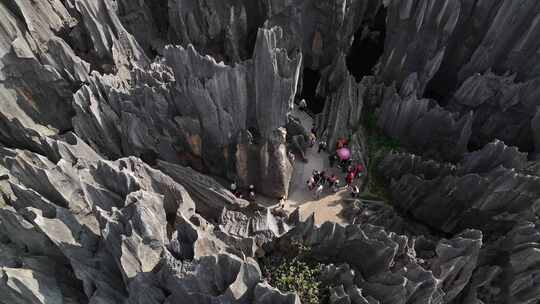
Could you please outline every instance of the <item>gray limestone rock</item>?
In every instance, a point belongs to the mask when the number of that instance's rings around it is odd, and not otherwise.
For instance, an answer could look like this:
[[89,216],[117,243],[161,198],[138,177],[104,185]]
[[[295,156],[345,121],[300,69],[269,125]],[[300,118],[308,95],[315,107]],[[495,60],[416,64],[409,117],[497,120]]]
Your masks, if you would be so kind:
[[466,230],[461,233],[450,240],[441,240],[437,245],[436,250],[437,256],[433,260],[431,267],[435,276],[442,281],[442,288],[444,292],[444,302],[448,303],[461,293],[464,288],[470,281],[473,271],[477,266],[477,261],[482,243],[482,233],[478,230]]
[[[105,155],[112,158],[128,155],[137,155],[151,163],[158,159],[192,166],[202,171],[230,178],[245,176],[243,168],[248,168],[253,175],[242,179],[247,184],[257,184],[259,191],[271,196],[280,197],[287,194],[291,171],[284,149],[280,128],[285,126],[295,92],[298,79],[301,55],[289,59],[286,51],[278,46],[283,32],[278,28],[259,30],[253,59],[231,66],[216,62],[213,58],[201,56],[191,45],[186,48],[169,46],[164,49],[165,59],[152,64],[149,71],[134,69],[130,80],[117,76],[102,76],[94,74],[89,84],[84,86],[75,94],[74,103],[76,114],[73,120],[76,133],[96,150]],[[244,153],[240,153],[246,148],[236,147],[238,136],[249,129],[256,130],[256,143]]]
[[340,84],[337,90],[327,96],[324,109],[320,116],[318,128],[321,130],[322,137],[326,139],[329,147],[334,147],[338,138],[349,138],[352,134],[360,125],[360,119],[363,108],[363,104],[367,89],[364,82],[357,83],[355,79],[346,69],[345,55],[341,54],[337,59],[332,70],[327,71],[330,75],[327,76],[329,82],[336,81]]
[[[46,137],[69,131],[73,128],[71,120],[73,113],[71,102],[74,93],[84,83],[89,82],[89,72],[96,69],[103,71],[102,65],[115,65],[123,75],[127,74],[128,65],[146,65],[148,60],[142,52],[133,37],[125,30],[115,14],[109,1],[54,1],[43,2],[11,1],[0,4],[0,14],[4,30],[0,39],[0,57],[1,101],[0,119],[2,126],[0,139],[14,147],[24,148],[45,153],[46,149],[42,147]],[[77,36],[89,45],[80,48],[82,42],[73,36]]]
[[[115,252],[126,278],[132,277],[139,272],[151,270],[160,260],[158,241],[164,246],[168,241],[165,225],[179,214],[191,217],[195,206],[184,189],[162,173],[143,164],[140,160],[124,159],[114,162],[81,160],[76,164],[69,164],[62,160],[55,164],[40,156],[26,152],[15,151],[4,155],[1,163],[9,172],[15,209],[3,208],[1,222],[6,232],[11,231],[20,233],[6,235],[13,243],[59,261],[69,261],[77,278],[82,281],[82,289],[88,298],[100,298],[107,303],[119,302],[125,297],[124,283],[110,252]],[[115,215],[102,222],[112,221],[109,225],[102,224],[104,231],[102,240],[99,221],[107,211]],[[122,238],[121,234],[129,234],[132,239]],[[123,220],[126,225],[118,223]],[[12,221],[18,217],[20,221]]]
[[434,157],[450,160],[459,160],[463,153],[467,152],[467,146],[471,133],[471,129],[473,118],[472,112],[462,116],[457,113],[453,113],[439,106],[432,101],[425,99],[418,99],[414,94],[406,98],[401,98],[397,93],[392,96],[385,98],[379,110],[377,124],[388,136],[398,139],[401,144],[412,151],[417,152]]
[[381,0],[325,1],[312,0],[300,1],[293,1],[273,0],[267,2],[267,19],[265,26],[273,26],[277,25],[283,28],[287,37],[285,41],[289,49],[300,49],[305,58],[304,66],[314,69],[321,69],[331,65],[337,54],[348,52],[354,34],[364,25],[373,20],[379,11],[384,7]]
[[538,178],[502,168],[498,168],[483,175],[472,173],[461,176],[446,176],[429,180],[413,174],[406,174],[392,184],[392,196],[401,198],[396,201],[398,208],[410,213],[414,218],[432,227],[447,232],[455,232],[466,227],[474,227],[481,228],[487,234],[499,234],[511,228],[512,224],[521,219],[526,219],[533,216],[538,207],[538,201],[529,199],[539,194],[536,193]]
[[455,28],[461,11],[461,1],[439,0],[435,1],[419,0],[407,0],[405,1],[391,1],[388,6],[387,33],[385,40],[385,49],[379,63],[378,77],[388,85],[395,81],[399,88],[410,73],[417,73],[418,89],[418,94],[422,95],[428,83],[438,70],[444,57],[447,48],[448,40]]
[[255,302],[253,303],[260,304],[272,304],[276,303],[291,304],[299,304],[301,303],[299,298],[297,294],[291,293],[283,293],[267,284],[268,283],[260,283],[255,286],[254,294]]
[[484,146],[481,150],[465,154],[463,161],[460,164],[459,174],[472,173],[472,172],[481,173],[486,173],[500,166],[510,169],[514,169],[517,171],[524,171],[528,165],[527,154],[521,152],[515,147],[506,146],[503,142],[497,140]]
[[482,233],[477,230],[467,230],[452,238],[439,240],[433,248],[432,257],[428,262],[419,257],[415,251],[415,239],[410,239],[406,236],[387,232],[382,228],[370,225],[351,225],[344,227],[337,224],[326,223],[319,227],[313,227],[313,218],[309,218],[278,240],[275,248],[287,248],[287,244],[293,241],[299,241],[309,248],[313,258],[324,263],[347,263],[337,267],[330,265],[323,269],[322,279],[337,287],[331,290],[331,298],[337,303],[375,303],[379,301],[385,303],[448,303],[461,293],[470,280],[477,261],[482,243]]
[[[490,68],[507,70],[517,72],[520,79],[531,79],[538,76],[538,58],[533,55],[538,48],[538,44],[534,42],[534,38],[538,30],[538,25],[536,21],[536,16],[539,9],[539,3],[532,1],[526,1],[519,4],[512,1],[504,0],[506,1],[495,1],[488,3],[477,4],[479,10],[480,6],[492,7],[485,10],[474,14],[471,19],[475,19],[483,15],[489,15],[491,23],[483,28],[484,35],[474,38],[480,38],[480,42],[478,46],[470,57],[467,63],[462,66],[458,76],[463,80],[477,72],[485,71]],[[509,22],[512,20],[519,20],[519,22]]]
[[[17,303],[213,303],[300,303],[298,295],[282,293],[262,281],[260,270],[253,257],[272,253],[281,244],[300,239],[311,247],[317,260],[328,264],[323,273],[330,286],[330,303],[536,303],[540,298],[538,282],[540,258],[538,154],[540,143],[538,28],[540,6],[537,1],[495,0],[491,1],[409,0],[398,1],[240,0],[55,0],[43,1],[9,0],[0,3],[0,234],[0,303]],[[344,213],[353,220],[353,225],[300,223],[292,215],[289,223],[297,225],[293,230],[267,208],[237,198],[219,182],[203,173],[237,181],[241,188],[254,183],[257,192],[278,198],[287,196],[293,168],[286,151],[295,145],[302,152],[306,131],[289,117],[295,95],[300,92],[302,68],[316,69],[322,75],[315,93],[326,100],[323,112],[315,118],[317,134],[332,147],[338,137],[349,137],[354,160],[367,165],[365,131],[359,127],[363,114],[378,107],[378,126],[416,156],[408,153],[390,153],[377,168],[392,184],[393,206],[372,202],[348,201]],[[372,34],[369,25],[386,12],[385,49],[372,75],[355,82],[349,58],[362,54],[349,53],[354,35]],[[453,164],[440,163],[429,158],[457,162]]]
[[178,299],[182,299],[196,303],[207,303],[211,301],[218,303],[252,303],[254,299],[255,286],[261,282],[261,273],[258,265],[252,258],[242,259],[229,254],[217,254],[219,255],[204,256],[192,261],[185,261],[181,264],[175,263],[166,258],[158,274],[161,278],[164,288],[171,293],[166,302],[167,303],[174,303]]
[[[420,156],[408,153],[398,152],[391,152],[382,160],[377,169],[390,179],[400,179],[403,175],[408,174],[422,175],[426,179],[432,179],[438,177],[450,175],[456,172],[457,166],[450,163],[441,163],[431,159],[426,159]],[[468,163],[473,163],[473,157]]]
[[482,74],[475,74],[466,79],[449,100],[447,108],[464,113],[471,111],[475,112],[472,128],[471,143],[477,146],[485,145],[496,138],[504,142],[508,145],[514,145],[529,151],[534,151],[534,129],[531,125],[536,112],[540,92],[538,88],[539,80],[535,78],[522,82],[516,81],[516,74],[510,75],[497,75],[489,71]]
[[252,47],[257,30],[264,23],[266,12],[265,3],[242,0],[224,1],[213,1],[174,0],[169,2],[168,15],[161,18],[168,18],[170,27],[169,34],[173,41],[184,46],[192,44],[203,53],[213,56],[217,61],[236,62],[247,59],[251,56],[250,51]]
[[248,206],[250,203],[245,200],[237,198],[229,191],[220,184],[214,179],[208,176],[198,173],[190,168],[159,161],[158,168],[173,179],[187,188],[190,194],[196,202],[198,213],[203,215],[206,219],[212,219],[216,221],[221,215],[223,208],[234,210]]
[[140,273],[151,272],[159,262],[162,254],[168,241],[166,227],[167,223],[164,204],[164,196],[159,196],[145,191],[137,191],[129,194],[125,199],[125,207],[119,210],[114,207],[111,212],[106,213],[98,209],[99,214],[98,219],[104,240],[109,252],[113,255],[115,260],[122,272],[125,281],[128,282]]
[[[445,170],[446,165],[431,161],[410,162],[418,157],[407,154],[389,154],[379,168],[382,174],[393,180],[391,187],[397,208],[409,213],[418,221],[422,222],[435,229],[455,233],[465,228],[480,228],[487,234],[502,235],[520,220],[535,218],[538,203],[535,199],[538,176],[529,175],[526,158],[515,149],[507,147],[502,142],[495,142],[478,151],[466,155],[461,163],[456,167]],[[404,166],[405,161],[413,164]]]

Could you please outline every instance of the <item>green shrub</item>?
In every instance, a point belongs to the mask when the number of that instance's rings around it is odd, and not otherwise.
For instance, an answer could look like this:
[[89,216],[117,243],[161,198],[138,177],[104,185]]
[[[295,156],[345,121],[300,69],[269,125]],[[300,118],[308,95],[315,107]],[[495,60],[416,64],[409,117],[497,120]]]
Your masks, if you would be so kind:
[[362,124],[365,130],[369,133],[377,129],[377,123],[376,125],[377,120],[376,116],[374,112],[370,111],[371,112],[364,112],[362,115]]
[[328,288],[320,279],[322,265],[310,257],[310,249],[298,243],[292,243],[290,250],[284,250],[285,254],[264,258],[261,262],[261,267],[263,275],[270,284],[283,292],[296,292],[299,296],[303,304],[314,304],[327,303],[329,295]]
[[377,127],[376,122],[377,120],[374,112],[371,111],[362,113],[362,125],[366,133],[366,139],[369,161],[367,165],[368,169],[368,189],[370,194],[386,201],[390,201],[390,196],[388,192],[389,181],[379,174],[378,167],[380,163],[389,152],[394,151],[399,151],[401,148],[398,141],[384,135],[381,130]]

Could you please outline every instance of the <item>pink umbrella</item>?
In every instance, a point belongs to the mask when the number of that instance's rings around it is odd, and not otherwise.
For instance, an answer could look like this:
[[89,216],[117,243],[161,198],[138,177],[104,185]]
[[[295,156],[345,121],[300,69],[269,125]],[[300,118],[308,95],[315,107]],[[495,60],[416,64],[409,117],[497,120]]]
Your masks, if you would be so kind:
[[336,152],[340,160],[347,160],[349,159],[351,154],[349,149],[347,148],[341,148],[336,151]]

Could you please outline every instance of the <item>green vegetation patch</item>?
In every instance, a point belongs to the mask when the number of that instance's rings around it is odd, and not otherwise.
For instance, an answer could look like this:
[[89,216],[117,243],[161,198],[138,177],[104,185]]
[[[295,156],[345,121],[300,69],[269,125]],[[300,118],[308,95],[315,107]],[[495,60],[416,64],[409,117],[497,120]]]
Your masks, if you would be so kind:
[[273,286],[284,292],[296,292],[299,296],[303,304],[313,304],[328,303],[329,297],[329,286],[325,285],[320,279],[323,264],[316,261],[311,257],[311,250],[300,243],[292,243],[287,250],[282,250],[282,254],[275,254],[264,258],[260,261],[263,277]]
[[365,195],[371,197],[375,196],[385,201],[390,201],[390,195],[388,191],[389,185],[389,181],[379,173],[377,168],[386,155],[392,151],[399,151],[401,148],[398,140],[385,136],[376,124],[377,119],[373,112],[363,112],[362,126],[366,132],[366,140],[368,155],[368,191]]

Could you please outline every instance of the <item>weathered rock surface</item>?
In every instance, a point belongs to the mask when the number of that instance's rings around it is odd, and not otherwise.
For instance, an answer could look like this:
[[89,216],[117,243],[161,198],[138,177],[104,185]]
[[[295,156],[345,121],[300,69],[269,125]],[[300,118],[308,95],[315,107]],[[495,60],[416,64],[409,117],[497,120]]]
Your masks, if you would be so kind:
[[432,258],[425,260],[417,256],[415,250],[415,238],[409,239],[405,236],[387,232],[382,228],[370,225],[350,225],[345,227],[327,222],[320,227],[314,227],[312,217],[300,224],[276,242],[276,247],[285,246],[292,241],[299,241],[311,248],[314,258],[326,263],[345,263],[337,268],[331,265],[323,271],[323,279],[341,287],[330,293],[335,297],[354,299],[359,303],[375,303],[379,301],[385,303],[448,303],[460,294],[472,276],[482,243],[482,233],[477,230],[466,230],[451,239],[442,239],[432,247]]
[[[56,164],[39,155],[21,151],[5,149],[2,153],[1,167],[8,172],[8,189],[1,189],[12,206],[0,208],[1,246],[7,251],[2,260],[3,274],[6,284],[0,291],[8,299],[20,298],[13,303],[27,303],[68,300],[76,301],[77,297],[105,303],[118,303],[134,296],[137,286],[148,284],[172,294],[171,299],[184,296],[200,302],[203,298],[222,297],[242,302],[252,299],[255,287],[261,280],[257,264],[234,256],[244,256],[242,249],[236,246],[234,236],[240,236],[242,240],[254,237],[260,232],[266,242],[285,232],[289,228],[275,219],[269,211],[260,218],[249,218],[249,232],[237,233],[243,223],[235,219],[222,220],[223,229],[219,229],[224,241],[215,236],[211,225],[194,213],[199,200],[193,201],[187,191],[172,178],[134,158],[125,158],[114,162],[82,159],[72,164],[61,160]],[[154,274],[165,269],[163,265],[167,259],[181,264],[190,260],[194,260],[193,268],[174,267],[160,280]],[[53,271],[56,275],[49,277],[46,268],[26,262],[26,255],[30,259],[38,258],[50,264],[70,265]],[[165,294],[157,290],[132,303],[151,303],[142,300],[156,297],[166,299]],[[223,277],[222,288],[209,293],[217,277]],[[21,290],[16,287],[19,281],[29,289]],[[253,241],[252,257],[257,247]],[[64,281],[69,277],[77,278],[70,282]],[[20,258],[15,257],[17,252],[23,253]]]
[[481,227],[486,234],[492,233],[499,234],[509,229],[520,219],[527,219],[534,217],[539,203],[534,199],[538,194],[538,178],[499,167],[485,174],[469,173],[459,176],[451,175],[429,179],[413,174],[405,174],[391,185],[393,197],[401,197],[396,202],[398,206],[429,226],[447,232],[454,232],[467,227]]
[[354,131],[359,128],[361,115],[363,108],[363,100],[367,89],[363,82],[357,83],[355,79],[347,70],[345,61],[345,57],[343,54],[337,58],[337,61],[333,67],[326,72],[330,74],[327,75],[325,81],[329,87],[333,84],[337,87],[336,91],[331,92],[331,88],[319,88],[320,94],[324,91],[329,94],[326,100],[324,109],[318,121],[321,131],[322,137],[326,139],[329,147],[334,147],[338,138],[349,138]]
[[522,82],[516,82],[516,74],[499,76],[491,72],[476,74],[466,79],[449,101],[447,107],[459,112],[464,113],[471,111],[475,112],[472,128],[471,143],[477,146],[482,146],[496,138],[503,141],[507,144],[517,146],[528,151],[534,151],[536,137],[534,133],[533,119],[537,111],[539,91],[538,86],[539,82],[537,78]]
[[0,114],[2,127],[1,140],[11,145],[38,150],[43,137],[65,132],[72,129],[71,118],[73,111],[71,104],[72,94],[84,83],[89,81],[89,70],[111,71],[116,70],[121,74],[126,74],[128,65],[146,65],[148,61],[135,40],[125,29],[114,12],[109,1],[69,1],[64,3],[56,0],[47,2],[10,1],[0,5],[3,32],[1,38],[0,55],[1,59],[0,72],[2,101]]
[[394,138],[398,139],[400,143],[412,151],[417,151],[427,155],[449,160],[456,160],[460,158],[462,154],[466,152],[469,140],[473,118],[472,112],[461,116],[457,113],[450,112],[439,106],[434,102],[427,99],[419,99],[413,94],[408,97],[402,99],[399,94],[395,94],[390,98],[385,98],[379,112],[377,124],[386,134]]
[[317,69],[330,66],[335,59],[337,54],[348,52],[353,36],[357,30],[374,19],[379,10],[383,9],[383,1],[378,0],[326,1],[309,0],[305,1],[267,1],[267,26],[279,25],[286,32],[288,48],[301,50],[305,58],[304,63],[306,67]]
[[[481,250],[478,263],[473,272],[472,280],[457,299],[459,303],[476,303],[480,301],[487,303],[528,303],[537,301],[536,283],[531,279],[538,271],[537,239],[539,232],[537,225],[538,219],[538,177],[527,174],[529,166],[526,155],[498,141],[485,146],[482,150],[467,154],[455,170],[443,171],[445,174],[433,174],[434,161],[415,161],[419,157],[405,154],[390,154],[383,163],[381,172],[390,172],[389,178],[393,179],[392,187],[394,202],[397,208],[413,216],[418,223],[423,223],[436,230],[453,233],[465,227],[479,227],[485,234],[485,245]],[[404,162],[415,164],[414,166],[391,165]]]
[[[285,294],[264,283],[254,258],[267,253],[276,237],[285,242],[299,238],[312,247],[317,257],[328,263],[323,275],[330,284],[330,303],[536,303],[540,298],[538,282],[539,265],[538,190],[540,136],[538,31],[540,4],[534,0],[453,1],[445,0],[259,1],[237,0],[58,0],[42,1],[8,0],[0,3],[0,284],[0,303],[173,303],[180,300],[197,303],[300,303],[297,294]],[[254,183],[257,192],[277,198],[286,197],[293,169],[286,150],[295,146],[301,152],[306,132],[289,117],[295,95],[301,90],[302,68],[311,68],[321,75],[316,94],[326,100],[323,112],[316,117],[318,134],[332,147],[338,137],[349,137],[354,160],[368,165],[362,115],[378,107],[378,126],[416,156],[407,153],[391,154],[380,164],[380,173],[392,181],[393,206],[352,200],[344,213],[355,222],[350,226],[300,224],[293,230],[267,208],[234,197],[222,184],[202,173],[237,181],[241,188]],[[369,24],[386,15],[385,47],[372,75],[355,82],[351,56],[370,57],[369,47],[356,54],[349,53],[354,38],[372,34]]]
[[461,11],[461,1],[440,0],[436,1],[418,0],[407,0],[405,1],[390,1],[388,8],[387,34],[385,40],[385,50],[380,60],[378,74],[381,80],[388,85],[395,81],[399,87],[410,74],[416,73],[419,86],[418,93],[422,95],[427,84],[439,69],[447,48],[448,40],[455,28]]

